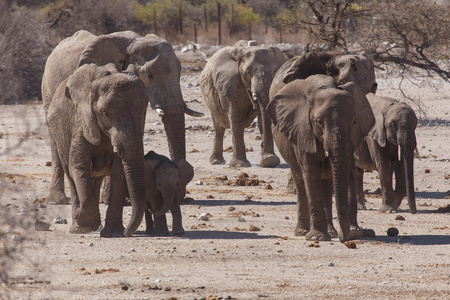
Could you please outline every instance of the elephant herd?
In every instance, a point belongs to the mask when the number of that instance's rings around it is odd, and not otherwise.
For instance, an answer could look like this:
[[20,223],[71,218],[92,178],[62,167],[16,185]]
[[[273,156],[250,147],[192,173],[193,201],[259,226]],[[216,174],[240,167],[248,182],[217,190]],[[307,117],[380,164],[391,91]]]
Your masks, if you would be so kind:
[[[416,213],[414,190],[413,163],[416,146],[415,131],[417,120],[411,107],[393,100],[375,96],[376,85],[373,62],[366,54],[353,55],[334,52],[310,52],[288,59],[278,47],[260,47],[253,41],[240,41],[234,45],[220,49],[208,61],[200,76],[200,88],[211,115],[215,131],[210,164],[224,164],[223,143],[225,129],[231,128],[234,155],[229,163],[230,167],[249,167],[244,140],[244,130],[257,117],[262,140],[260,167],[275,168],[281,163],[274,150],[275,144],[291,170],[291,181],[297,193],[297,221],[294,234],[305,236],[307,240],[330,240],[338,235],[341,242],[362,237],[362,232],[357,223],[357,209],[364,209],[363,174],[365,170],[378,170],[382,192],[382,212],[397,210],[406,194],[411,213]],[[186,160],[184,113],[197,117],[204,115],[188,108],[183,99],[180,86],[181,65],[168,41],[151,34],[144,37],[130,31],[119,32],[98,36],[82,30],[58,44],[47,60],[42,82],[42,94],[52,153],[52,178],[47,200],[58,204],[69,203],[64,191],[64,175],[68,180],[71,192],[72,214],[71,234],[98,230],[101,224],[99,205],[100,197],[105,197],[108,204],[104,226],[100,233],[102,237],[130,236],[137,230],[145,214],[148,234],[165,235],[169,234],[165,214],[170,210],[173,217],[172,234],[184,235],[180,206],[185,196],[186,186],[194,177],[194,169]],[[151,151],[144,155],[143,139],[146,111],[149,104],[161,117],[167,137],[170,158]],[[122,223],[123,205],[128,194],[131,201],[132,215],[126,229]],[[339,235],[332,222],[332,197],[334,193],[340,229]],[[392,180],[395,171],[395,190]]]

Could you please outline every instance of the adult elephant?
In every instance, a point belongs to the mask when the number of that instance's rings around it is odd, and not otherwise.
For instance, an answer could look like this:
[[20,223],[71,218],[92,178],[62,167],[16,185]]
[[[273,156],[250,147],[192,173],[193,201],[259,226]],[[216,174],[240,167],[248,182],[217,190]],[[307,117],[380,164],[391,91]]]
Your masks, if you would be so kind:
[[200,86],[206,103],[211,112],[215,132],[212,153],[210,157],[210,164],[226,164],[223,155],[223,141],[225,129],[231,127],[233,147],[233,157],[229,165],[233,167],[250,167],[251,163],[247,160],[244,139],[244,128],[248,127],[258,115],[259,130],[262,136],[262,145],[260,167],[275,167],[281,162],[275,154],[270,120],[266,112],[266,106],[269,101],[269,91],[273,77],[278,69],[287,59],[279,48],[254,46],[252,42],[247,42],[248,47],[239,47],[245,45],[244,41],[239,41],[236,45],[223,48],[216,52],[209,60],[200,76]]
[[[54,93],[59,84],[73,74],[78,67],[91,63],[101,66],[112,62],[120,72],[127,69],[129,65],[134,65],[140,78],[145,85],[151,107],[156,110],[162,119],[167,136],[171,159],[186,158],[185,145],[185,124],[184,113],[194,116],[204,115],[189,109],[183,100],[180,85],[181,64],[175,54],[171,45],[165,40],[155,35],[150,34],[143,37],[131,31],[118,32],[105,35],[96,36],[84,30],[80,30],[70,37],[60,42],[47,59],[42,84],[42,95],[46,115]],[[69,202],[64,192],[64,175],[57,154],[52,150],[52,160],[53,174],[50,187],[50,191],[47,197],[48,202],[65,203]],[[52,149],[56,147],[52,141]]]
[[[323,52],[311,51],[299,56],[294,57],[288,60],[280,69],[286,76],[275,79],[272,85],[282,86],[296,79],[305,79],[311,75],[320,74],[325,74],[331,76],[340,84],[344,84],[350,82],[356,83],[362,90],[366,94],[370,92],[375,93],[377,86],[375,78],[374,67],[372,59],[366,53],[354,54],[343,54],[342,52],[334,51]],[[292,194],[296,193],[295,187],[291,176],[290,175],[287,186],[287,193]]]
[[[417,118],[411,107],[394,99],[379,97],[369,92],[367,97],[373,111],[376,122],[369,134],[355,153],[357,172],[357,185],[358,209],[365,209],[365,201],[363,191],[363,178],[364,170],[372,171],[377,170],[381,185],[382,204],[380,208],[381,212],[393,211],[397,210],[406,194],[411,214],[416,213],[416,209],[414,183],[414,155],[417,143],[416,140],[415,131],[417,124]],[[395,171],[395,191],[393,187],[393,174]]]
[[[341,242],[362,236],[357,223],[353,152],[374,124],[374,119],[370,106],[361,89],[354,83],[348,83],[339,87],[332,77],[325,75],[313,75],[303,80],[294,80],[286,84],[272,85],[270,92],[270,102],[267,108],[268,113],[273,123],[273,134],[275,142],[282,156],[290,166],[294,182],[297,189],[297,223],[294,233],[298,235],[306,235],[306,240],[330,240],[335,231],[332,222],[331,208],[333,189],[335,194],[335,202],[341,231],[339,237]],[[281,68],[273,80],[280,83],[284,81],[286,74]]]
[[[132,65],[125,72],[120,72],[114,64],[99,66],[92,64],[84,64],[58,86],[47,108],[47,123],[54,148],[52,149],[57,156],[70,184],[72,201],[72,222],[70,233],[81,233],[96,230],[101,225],[99,206],[99,200],[101,180],[107,175],[111,175],[111,199],[107,210],[105,225],[100,235],[105,237],[120,236],[131,236],[141,223],[145,207],[144,165],[143,152],[143,135],[148,97],[143,83]],[[122,209],[128,187],[132,205],[132,215],[126,230],[122,224]]]

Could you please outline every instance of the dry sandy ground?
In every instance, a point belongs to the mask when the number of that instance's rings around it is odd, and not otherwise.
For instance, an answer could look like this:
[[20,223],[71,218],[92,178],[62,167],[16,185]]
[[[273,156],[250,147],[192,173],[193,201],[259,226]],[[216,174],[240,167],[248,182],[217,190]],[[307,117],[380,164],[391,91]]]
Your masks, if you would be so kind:
[[[53,220],[58,217],[70,220],[70,207],[36,203],[46,196],[51,176],[49,140],[42,105],[2,106],[0,110],[0,133],[1,217],[9,217],[8,224],[0,227],[6,234],[3,238],[6,245],[22,243],[23,248],[18,260],[2,267],[0,274],[10,274],[10,288],[0,285],[0,298],[23,299],[295,299],[337,298],[342,299],[450,299],[450,213],[438,209],[449,206],[450,144],[450,98],[449,85],[438,80],[416,77],[418,85],[404,82],[404,90],[413,98],[420,101],[420,108],[413,106],[422,120],[416,132],[421,160],[416,159],[415,177],[418,214],[410,215],[405,199],[398,212],[384,214],[377,212],[382,199],[372,194],[367,195],[369,210],[359,212],[358,217],[361,227],[375,229],[377,238],[358,240],[355,249],[349,249],[338,241],[314,243],[293,235],[296,211],[294,195],[286,195],[285,190],[289,169],[285,162],[275,169],[264,169],[258,166],[260,141],[256,139],[257,129],[248,129],[245,134],[249,159],[254,166],[243,169],[233,169],[226,166],[212,166],[208,163],[213,136],[210,114],[203,100],[198,86],[199,72],[186,72],[187,68],[203,63],[192,60],[192,56],[181,56],[185,67],[181,83],[185,99],[191,108],[205,112],[204,118],[187,117],[187,159],[195,168],[195,177],[188,186],[189,196],[194,200],[182,206],[186,234],[181,237],[150,237],[143,234],[143,225],[133,237],[107,239],[99,237],[98,232],[75,236],[68,232],[70,224],[54,224]],[[164,132],[155,112],[148,111],[144,148],[168,155]],[[379,95],[399,97],[397,73],[378,72]],[[27,232],[14,225],[23,220],[35,221],[36,215],[52,223],[49,231],[35,231],[32,225]],[[237,186],[233,184],[242,171],[259,180],[259,186]],[[365,188],[372,192],[378,188],[377,173],[365,175]],[[396,237],[387,237],[386,230],[392,226],[398,227],[400,234]],[[199,214],[209,214],[209,221],[198,220]],[[124,220],[128,222],[130,207],[124,209]],[[225,140],[225,147],[232,146],[229,132]],[[228,162],[232,153],[225,153]],[[405,220],[396,220],[400,214]],[[424,82],[434,83],[435,88]]]

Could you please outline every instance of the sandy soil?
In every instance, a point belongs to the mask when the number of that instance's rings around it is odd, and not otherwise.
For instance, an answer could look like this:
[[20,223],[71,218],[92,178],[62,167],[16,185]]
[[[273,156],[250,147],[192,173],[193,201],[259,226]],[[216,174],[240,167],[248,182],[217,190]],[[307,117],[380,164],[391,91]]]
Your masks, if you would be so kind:
[[[375,229],[376,238],[356,241],[356,249],[349,249],[338,241],[314,243],[293,235],[295,223],[295,196],[284,193],[289,169],[285,162],[275,169],[259,168],[260,146],[256,128],[247,129],[245,135],[248,157],[253,166],[249,168],[235,169],[224,166],[212,166],[208,163],[213,137],[211,117],[198,88],[199,71],[191,71],[202,64],[201,55],[180,55],[184,68],[181,83],[185,100],[191,108],[206,113],[203,118],[187,117],[187,159],[195,168],[195,177],[187,187],[191,201],[182,206],[185,236],[152,237],[144,235],[144,223],[132,238],[101,239],[98,232],[75,236],[68,232],[71,218],[70,206],[49,205],[45,200],[51,176],[49,139],[41,104],[2,106],[0,112],[0,172],[1,214],[8,224],[0,227],[5,232],[3,244],[9,246],[21,243],[22,251],[15,261],[1,266],[0,273],[9,275],[10,286],[0,285],[0,298],[23,299],[305,299],[329,298],[336,299],[450,299],[450,213],[448,208],[450,188],[450,141],[449,126],[450,94],[449,85],[441,81],[417,77],[414,84],[405,81],[402,88],[420,105],[413,105],[421,120],[416,132],[421,159],[415,159],[415,168],[418,214],[410,215],[405,199],[397,213],[378,213],[381,200],[374,192],[379,186],[376,172],[365,174],[365,189],[369,189],[367,211],[360,211],[358,217],[361,227]],[[168,155],[164,131],[155,112],[148,110],[144,148]],[[400,98],[398,73],[384,71],[377,74],[380,95]],[[259,181],[258,185],[240,187],[234,183],[242,171]],[[51,225],[49,231],[34,231],[34,220],[43,216]],[[387,237],[386,230],[394,225],[401,233],[396,237]],[[32,222],[29,230],[21,230],[20,221]],[[52,223],[56,217],[67,219],[69,224]],[[225,147],[232,146],[229,132],[225,139]],[[130,207],[124,209],[124,220],[128,222]],[[199,220],[200,214],[209,214],[209,221]],[[224,153],[228,162],[232,153]],[[106,208],[101,204],[103,217]]]

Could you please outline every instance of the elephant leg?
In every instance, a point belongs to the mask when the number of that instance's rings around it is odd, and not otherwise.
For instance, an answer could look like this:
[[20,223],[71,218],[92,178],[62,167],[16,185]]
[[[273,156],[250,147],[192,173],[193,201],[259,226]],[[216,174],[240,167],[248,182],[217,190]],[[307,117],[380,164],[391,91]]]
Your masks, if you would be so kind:
[[230,124],[232,133],[233,151],[233,157],[229,165],[231,167],[251,167],[251,163],[247,160],[246,156],[246,152],[244,138],[244,128],[243,124],[241,120],[241,113],[237,104],[233,103],[231,105],[231,117]]
[[213,118],[214,133],[213,150],[213,151],[210,157],[210,163],[213,165],[221,165],[225,164],[225,160],[223,156],[223,142],[225,130],[225,128],[221,126],[218,122],[218,121]]
[[72,213],[72,224],[69,229],[69,232],[72,233],[78,234],[85,233],[78,224],[75,215],[76,217],[76,213],[80,208],[80,203],[79,198],[77,194],[75,183],[72,178],[68,175],[68,181],[71,193]]
[[280,164],[280,160],[274,152],[274,145],[271,127],[271,122],[268,116],[265,107],[259,103],[258,118],[258,122],[260,133],[262,137],[263,143],[262,141],[261,157],[260,166],[264,168],[272,168],[277,166]]
[[355,239],[359,239],[363,237],[363,231],[359,227],[357,220],[357,199],[356,176],[356,167],[355,162],[353,159],[351,162],[349,178],[348,203],[349,207],[348,212],[349,215],[350,233],[349,239],[353,240]]
[[100,200],[100,204],[101,203],[108,205],[110,203],[108,203],[110,195],[110,185],[111,183],[110,176],[106,176],[103,178],[102,185]]
[[123,208],[125,201],[127,186],[126,180],[121,160],[117,155],[114,155],[111,173],[110,196],[108,201],[109,205],[106,214],[105,222],[105,226],[101,233],[101,237],[115,237],[124,236],[124,228],[122,220]]
[[357,206],[357,210],[367,210],[365,203],[366,201],[364,195],[363,180],[364,174],[364,170],[359,168],[356,168],[355,172],[356,182]]
[[178,203],[174,203],[172,206],[171,210],[172,218],[172,234],[176,236],[180,236],[185,234],[185,230],[183,229],[182,222],[182,215],[180,206]]
[[338,233],[333,224],[332,204],[332,200],[333,188],[332,180],[328,179],[324,179],[323,181],[322,179],[322,200],[324,204],[325,212],[327,223],[327,231],[332,238],[336,238],[338,237]]
[[154,230],[153,234],[156,236],[168,236],[169,234],[169,230],[167,225],[167,221],[166,214],[164,214],[160,216],[153,216],[154,218]]
[[297,192],[297,223],[294,232],[295,236],[305,236],[309,232],[310,228],[310,214],[308,201],[306,196],[305,185],[304,181],[301,178],[297,171],[291,171],[292,179],[294,182]]
[[377,168],[378,174],[380,181],[381,186],[382,204],[380,208],[380,212],[397,211],[398,207],[395,202],[395,196],[392,184],[392,179],[393,171],[390,162],[387,162],[388,156],[387,159],[384,159],[377,163]]
[[310,230],[306,235],[306,240],[330,241],[331,237],[328,232],[327,223],[323,198],[321,172],[320,164],[315,159],[314,154],[308,153],[303,153],[304,157],[304,161],[307,165],[302,167],[305,184],[306,195],[308,200],[311,221]]
[[51,138],[52,171],[52,175],[49,194],[47,195],[46,199],[48,203],[57,204],[68,204],[70,203],[65,193],[64,180],[64,171],[58,154],[57,149],[55,142]]
[[297,190],[292,177],[292,173],[290,173],[288,179],[288,181],[286,189],[286,193],[289,194],[297,194]]

